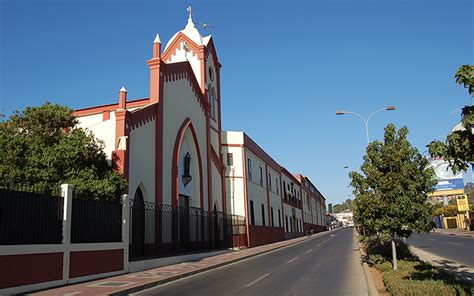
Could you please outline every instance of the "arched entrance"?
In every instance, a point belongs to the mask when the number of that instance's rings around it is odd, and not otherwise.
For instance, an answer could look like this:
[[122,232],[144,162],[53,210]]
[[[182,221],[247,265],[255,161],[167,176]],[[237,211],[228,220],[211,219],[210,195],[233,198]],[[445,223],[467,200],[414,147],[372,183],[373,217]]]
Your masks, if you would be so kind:
[[218,210],[217,203],[215,203],[213,209],[213,214],[212,212],[213,217],[212,221],[213,225],[213,237],[214,247],[215,249],[219,248],[220,237],[219,220],[219,214]]
[[145,206],[143,193],[140,187],[138,187],[134,195],[134,196],[131,214],[132,214],[131,221],[132,222],[131,229],[131,239],[130,258],[139,258],[145,256]]
[[203,184],[202,163],[199,144],[197,140],[197,136],[189,117],[183,123],[177,135],[173,154],[172,177],[172,206],[174,214],[172,221],[172,237],[173,247],[178,253],[196,248],[198,241],[202,240],[204,233],[203,221],[200,217],[200,209],[203,209]]

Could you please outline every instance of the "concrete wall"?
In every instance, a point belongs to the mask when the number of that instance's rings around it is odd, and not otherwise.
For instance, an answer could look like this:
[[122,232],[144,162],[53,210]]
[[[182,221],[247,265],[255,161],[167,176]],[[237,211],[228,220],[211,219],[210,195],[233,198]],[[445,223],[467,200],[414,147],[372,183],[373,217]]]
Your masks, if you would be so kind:
[[155,152],[156,154],[155,142],[156,124],[155,120],[150,120],[142,125],[138,125],[130,131],[129,152],[130,161],[129,162],[129,195],[133,199],[137,189],[140,186],[145,201],[151,202],[155,203]]

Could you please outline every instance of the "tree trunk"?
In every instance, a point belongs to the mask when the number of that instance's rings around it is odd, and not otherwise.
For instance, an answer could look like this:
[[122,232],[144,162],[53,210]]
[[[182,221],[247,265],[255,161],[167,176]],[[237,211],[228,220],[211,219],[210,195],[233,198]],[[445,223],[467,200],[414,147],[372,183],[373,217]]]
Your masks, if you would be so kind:
[[392,254],[393,266],[393,270],[397,270],[397,262],[396,245],[395,238],[393,235],[391,240],[392,250]]

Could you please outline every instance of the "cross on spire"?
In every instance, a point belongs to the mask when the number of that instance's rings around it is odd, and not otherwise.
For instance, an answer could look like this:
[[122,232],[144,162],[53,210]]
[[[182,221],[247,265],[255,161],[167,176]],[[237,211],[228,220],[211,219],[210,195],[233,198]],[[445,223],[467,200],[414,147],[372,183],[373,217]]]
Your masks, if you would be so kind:
[[189,19],[192,19],[192,7],[190,6],[187,7],[187,11],[189,14]]

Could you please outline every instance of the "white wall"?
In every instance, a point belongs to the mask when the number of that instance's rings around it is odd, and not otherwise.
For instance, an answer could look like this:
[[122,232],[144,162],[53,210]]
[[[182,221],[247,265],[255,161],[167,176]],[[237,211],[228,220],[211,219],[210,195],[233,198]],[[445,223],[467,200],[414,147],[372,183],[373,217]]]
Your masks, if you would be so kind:
[[[277,173],[272,167],[268,166],[267,167],[268,181],[268,185],[270,201],[270,207],[273,208],[273,212],[274,226],[277,227],[283,227],[283,221],[278,222],[278,210],[280,210],[280,220],[281,218],[282,205],[281,198],[281,186],[280,181],[281,177],[280,173]],[[271,177],[271,182],[269,181]],[[270,225],[271,221],[268,225]],[[271,208],[270,211],[271,213]]]
[[212,186],[212,197],[213,201],[212,208],[213,209],[215,203],[217,206],[217,210],[219,211],[223,211],[222,196],[222,186],[220,174],[218,169],[213,161],[211,161],[211,166]]
[[111,160],[112,153],[115,149],[115,133],[116,125],[115,112],[110,112],[110,118],[104,122],[102,113],[84,116],[76,117],[78,120],[78,127],[84,128],[89,130],[93,132],[96,138],[101,140],[105,143],[104,151],[109,161]]
[[163,181],[163,204],[171,204],[172,164],[173,151],[177,135],[182,124],[188,116],[190,118],[195,130],[203,164],[203,182],[204,208],[208,210],[207,201],[208,192],[207,183],[207,159],[206,136],[206,122],[205,115],[195,95],[188,79],[184,78],[179,80],[165,82],[163,93],[164,98],[162,103],[164,107],[163,130],[163,170],[162,175]]
[[155,120],[151,120],[141,125],[139,125],[130,131],[130,140],[129,155],[130,159],[129,164],[129,194],[131,198],[133,198],[137,188],[142,183],[142,192],[144,196],[144,200],[150,202],[155,202],[155,134],[156,124]]
[[[269,225],[268,216],[268,209],[266,185],[265,167],[265,163],[248,149],[245,146],[245,151],[246,159],[244,160],[247,165],[246,167],[247,171],[247,195],[248,199],[249,219],[249,225],[252,222],[251,217],[251,201],[253,201],[254,213],[254,225],[258,225],[262,226],[264,223],[266,227]],[[262,212],[261,207],[263,203],[264,207],[264,219],[262,219]],[[250,166],[248,166],[248,159],[252,160]],[[250,180],[250,170],[252,174],[252,178]],[[260,173],[260,168],[262,168],[262,176]]]

